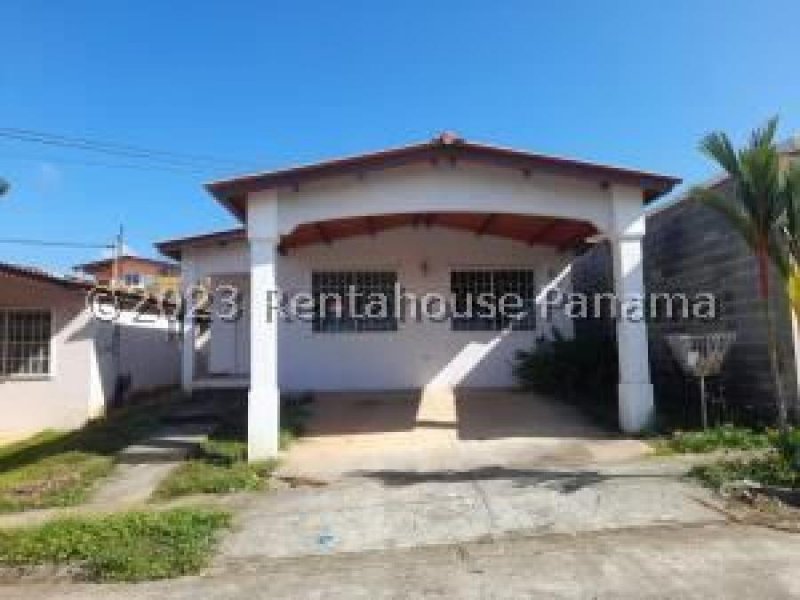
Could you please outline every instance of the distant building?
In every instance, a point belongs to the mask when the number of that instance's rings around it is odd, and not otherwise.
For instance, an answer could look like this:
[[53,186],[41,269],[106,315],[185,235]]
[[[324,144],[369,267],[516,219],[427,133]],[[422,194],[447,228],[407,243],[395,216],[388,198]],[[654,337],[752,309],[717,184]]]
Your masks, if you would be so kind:
[[126,289],[139,290],[177,290],[180,286],[180,269],[178,265],[170,262],[128,255],[119,258],[115,271],[114,259],[108,258],[74,266],[74,270],[89,276],[99,285],[115,285]]

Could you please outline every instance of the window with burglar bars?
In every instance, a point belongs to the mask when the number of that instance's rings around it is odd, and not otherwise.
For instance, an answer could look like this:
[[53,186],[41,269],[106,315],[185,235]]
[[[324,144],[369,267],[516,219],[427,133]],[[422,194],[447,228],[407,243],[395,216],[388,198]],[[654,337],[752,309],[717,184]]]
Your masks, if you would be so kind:
[[50,311],[44,310],[10,309],[0,309],[0,376],[35,375],[49,375],[51,368],[51,333],[52,323]]
[[[536,325],[536,296],[534,271],[526,269],[500,270],[477,269],[451,271],[451,291],[455,305],[451,329],[459,331],[496,331],[510,327],[515,330],[534,330]],[[516,295],[521,301],[506,299],[506,314],[501,314],[500,306],[503,295]]]
[[[327,332],[331,333],[352,332],[394,331],[398,328],[395,310],[395,286],[397,282],[397,273],[390,271],[314,271],[312,275],[312,294],[315,302],[312,328],[313,332]],[[373,313],[379,305],[370,303],[377,301],[385,304],[386,312],[377,316]],[[367,314],[367,307],[371,304],[374,310]]]

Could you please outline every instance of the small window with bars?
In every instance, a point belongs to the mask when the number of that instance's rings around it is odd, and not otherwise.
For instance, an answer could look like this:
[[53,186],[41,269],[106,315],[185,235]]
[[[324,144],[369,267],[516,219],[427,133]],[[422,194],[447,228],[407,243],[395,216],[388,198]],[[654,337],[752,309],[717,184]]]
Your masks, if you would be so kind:
[[0,309],[0,376],[34,376],[49,375],[51,371],[51,338],[52,320],[51,313],[46,310],[16,309]]
[[534,330],[536,326],[536,293],[534,271],[527,269],[505,269],[501,270],[476,269],[451,271],[451,291],[454,303],[452,329],[458,331],[495,331],[510,328],[516,330]]
[[397,281],[397,273],[390,271],[314,271],[312,275],[312,293],[315,303],[312,324],[312,331],[330,333],[396,331],[398,327],[395,305],[395,288]]

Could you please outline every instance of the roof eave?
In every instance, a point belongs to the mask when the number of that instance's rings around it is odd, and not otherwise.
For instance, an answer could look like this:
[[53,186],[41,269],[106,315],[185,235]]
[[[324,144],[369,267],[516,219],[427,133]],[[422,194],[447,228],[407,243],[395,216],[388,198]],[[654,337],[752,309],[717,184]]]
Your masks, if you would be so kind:
[[337,159],[275,171],[254,174],[210,182],[205,185],[206,190],[239,220],[244,222],[246,218],[245,200],[248,193],[279,187],[295,187],[305,182],[322,178],[401,166],[426,160],[437,160],[441,158],[453,160],[474,160],[524,170],[539,170],[560,174],[592,178],[606,183],[617,182],[635,185],[643,189],[643,202],[648,203],[669,192],[682,181],[678,178],[644,171],[553,156],[537,154],[512,149],[454,140],[447,143],[430,142]]

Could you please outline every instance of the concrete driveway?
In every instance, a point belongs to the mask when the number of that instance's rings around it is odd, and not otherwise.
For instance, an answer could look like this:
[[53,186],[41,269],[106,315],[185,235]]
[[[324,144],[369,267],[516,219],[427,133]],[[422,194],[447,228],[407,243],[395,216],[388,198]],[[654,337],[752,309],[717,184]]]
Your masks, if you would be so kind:
[[640,441],[622,438],[591,423],[572,407],[562,402],[521,392],[490,390],[452,393],[448,391],[331,393],[320,394],[315,398],[306,436],[293,446],[286,456],[280,474],[286,477],[312,478],[330,481],[367,471],[386,470],[415,471],[447,471],[476,469],[501,465],[507,467],[524,466],[582,465],[641,458],[650,448]]
[[368,471],[324,485],[306,486],[251,496],[237,506],[237,527],[224,543],[219,559],[223,564],[256,560],[420,547],[483,540],[499,540],[521,535],[572,534],[603,530],[681,524],[715,523],[723,520],[722,514],[712,508],[709,492],[683,479],[686,466],[648,460],[637,463],[588,467],[493,466],[464,470],[418,470],[384,469]]

